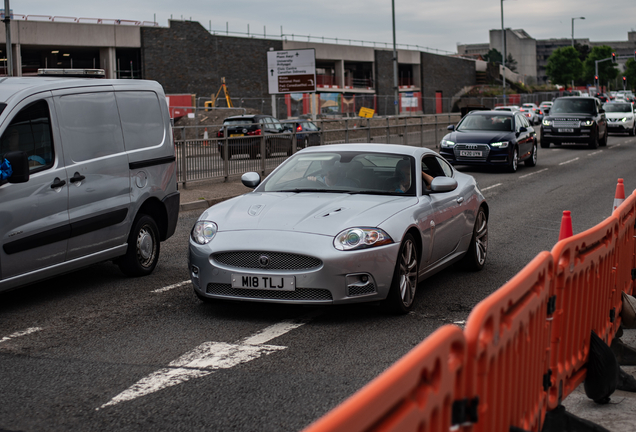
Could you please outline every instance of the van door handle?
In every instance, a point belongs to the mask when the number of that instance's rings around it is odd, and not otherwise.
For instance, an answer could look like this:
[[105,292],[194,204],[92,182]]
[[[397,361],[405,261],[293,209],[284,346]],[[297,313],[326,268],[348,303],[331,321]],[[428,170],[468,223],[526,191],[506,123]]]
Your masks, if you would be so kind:
[[85,176],[81,175],[77,172],[75,172],[73,177],[70,180],[71,183],[73,183],[81,181],[85,179]]
[[56,177],[51,185],[52,190],[53,189],[60,188],[66,184],[66,181],[62,180],[59,179],[61,178]]

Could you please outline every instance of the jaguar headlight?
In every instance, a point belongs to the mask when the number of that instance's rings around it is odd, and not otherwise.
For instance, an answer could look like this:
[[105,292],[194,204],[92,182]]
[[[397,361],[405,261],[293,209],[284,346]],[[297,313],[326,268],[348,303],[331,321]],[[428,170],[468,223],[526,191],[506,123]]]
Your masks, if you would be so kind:
[[194,242],[201,245],[204,245],[210,242],[214,237],[218,231],[218,227],[215,222],[207,221],[197,221],[193,228],[191,232],[191,237]]
[[455,142],[448,140],[442,139],[441,142],[441,147],[444,148],[450,148],[454,147],[455,143]]
[[497,148],[507,148],[509,144],[508,140],[503,142],[495,142],[490,144],[490,146]]
[[552,120],[547,119],[543,119],[542,124],[545,126],[552,126],[553,123]]
[[582,127],[583,126],[587,126],[588,127],[593,125],[594,123],[594,121],[592,120],[585,120],[581,122]]
[[336,249],[345,251],[350,250],[356,250],[379,246],[393,243],[393,241],[389,235],[381,229],[375,228],[349,228],[339,233],[334,239],[334,246]]

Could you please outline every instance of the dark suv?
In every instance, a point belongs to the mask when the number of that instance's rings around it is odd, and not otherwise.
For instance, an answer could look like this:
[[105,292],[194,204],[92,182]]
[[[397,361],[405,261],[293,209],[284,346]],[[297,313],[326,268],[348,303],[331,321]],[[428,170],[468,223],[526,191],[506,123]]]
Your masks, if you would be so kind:
[[288,156],[292,154],[292,135],[285,133],[291,131],[290,127],[285,127],[275,118],[269,115],[243,115],[228,117],[223,122],[223,128],[217,132],[217,138],[224,138],[224,131],[227,130],[228,140],[220,139],[217,142],[219,152],[224,157],[223,149],[227,140],[228,154],[228,159],[235,154],[246,154],[253,159],[260,155],[261,151],[261,137],[265,138],[265,153],[266,157],[270,157],[275,153],[285,152]]
[[555,100],[551,108],[548,116],[544,117],[541,128],[541,147],[548,148],[551,143],[558,144],[567,143],[586,143],[591,149],[599,146],[606,146],[608,133],[606,116],[600,100],[593,97],[560,97]]

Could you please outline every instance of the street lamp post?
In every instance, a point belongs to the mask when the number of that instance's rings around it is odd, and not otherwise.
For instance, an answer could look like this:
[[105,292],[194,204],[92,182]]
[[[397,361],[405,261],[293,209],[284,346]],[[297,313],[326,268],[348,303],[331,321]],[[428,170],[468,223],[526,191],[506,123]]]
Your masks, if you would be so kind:
[[503,4],[503,0],[501,0],[501,16],[502,38],[502,51],[503,51],[502,55],[503,77],[503,105],[506,106],[506,92],[505,71],[505,67],[506,69],[505,62],[506,58],[505,35],[504,23]]
[[574,17],[576,18],[571,18],[571,33],[572,47],[574,47],[574,20],[579,19],[585,20],[585,17]]
[[392,0],[392,16],[393,38],[393,54],[394,92],[394,103],[395,115],[399,115],[399,107],[398,102],[399,98],[398,79],[398,63],[396,45],[395,17],[395,2],[396,1]]

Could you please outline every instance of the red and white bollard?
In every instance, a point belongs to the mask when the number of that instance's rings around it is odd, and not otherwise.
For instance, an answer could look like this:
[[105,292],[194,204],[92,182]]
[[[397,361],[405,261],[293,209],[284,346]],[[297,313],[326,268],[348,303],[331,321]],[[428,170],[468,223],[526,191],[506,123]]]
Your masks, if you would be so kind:
[[625,195],[623,179],[619,177],[616,189],[615,197],[613,206],[613,210],[612,212],[616,210],[616,208],[620,206],[625,199]]

